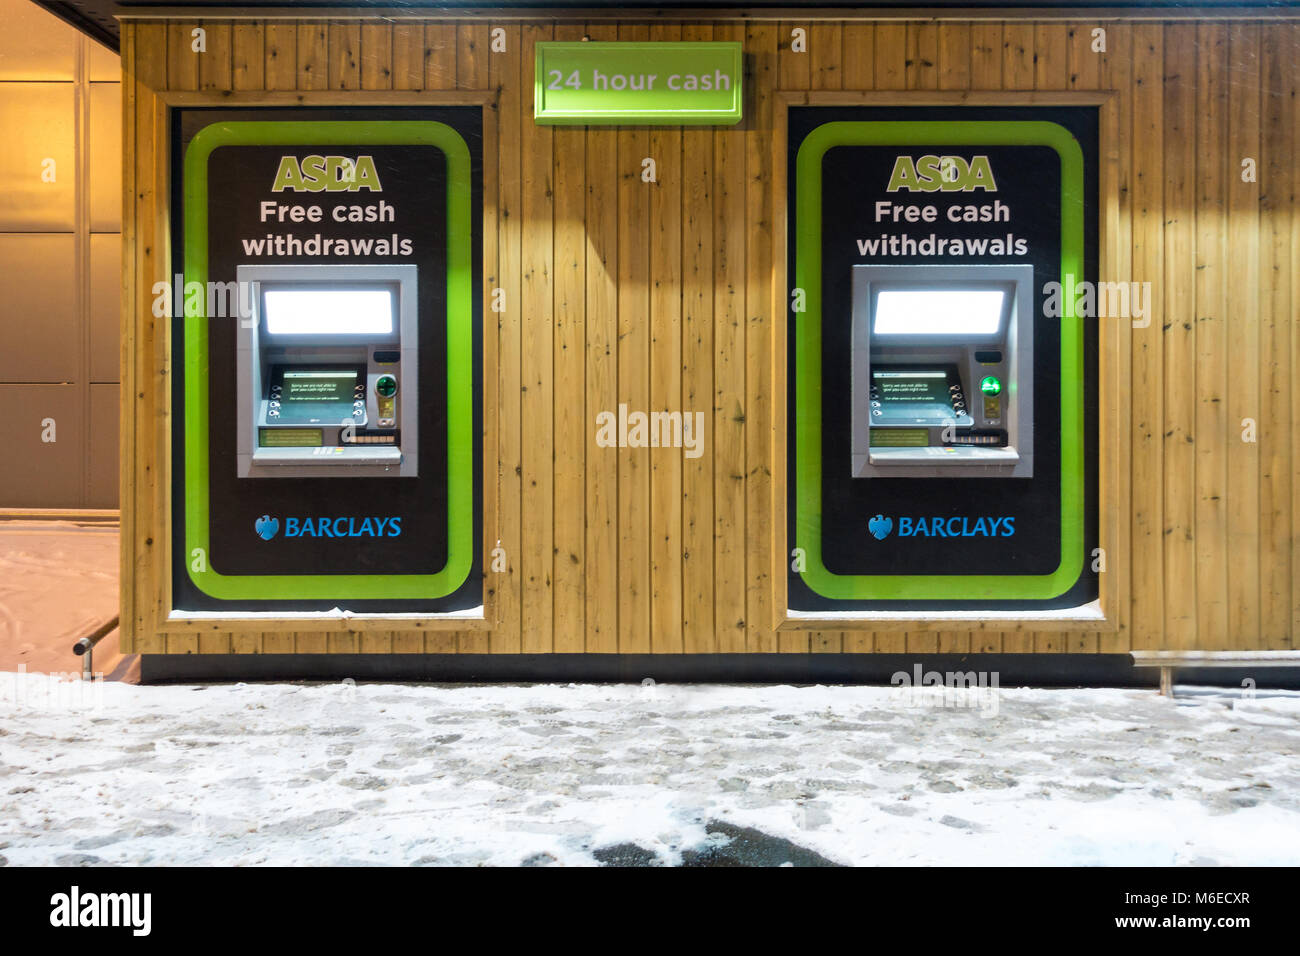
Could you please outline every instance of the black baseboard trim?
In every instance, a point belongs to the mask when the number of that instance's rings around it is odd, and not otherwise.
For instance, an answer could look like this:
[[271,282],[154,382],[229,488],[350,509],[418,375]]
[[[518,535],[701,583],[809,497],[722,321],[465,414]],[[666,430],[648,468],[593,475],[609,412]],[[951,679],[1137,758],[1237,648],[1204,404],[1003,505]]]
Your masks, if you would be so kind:
[[[537,654],[533,655],[449,654],[370,654],[166,655],[146,654],[141,657],[141,683],[251,681],[330,681],[348,679],[367,682],[506,683],[557,682],[639,683],[648,678],[661,683],[702,682],[724,683],[855,684],[888,684],[899,671],[912,675],[919,664],[922,671],[997,673],[999,687],[1157,687],[1159,672],[1156,668],[1135,668],[1129,654],[627,654]],[[1300,689],[1300,668],[1179,668],[1178,683],[1240,688],[1243,678],[1254,678],[1257,687]]]

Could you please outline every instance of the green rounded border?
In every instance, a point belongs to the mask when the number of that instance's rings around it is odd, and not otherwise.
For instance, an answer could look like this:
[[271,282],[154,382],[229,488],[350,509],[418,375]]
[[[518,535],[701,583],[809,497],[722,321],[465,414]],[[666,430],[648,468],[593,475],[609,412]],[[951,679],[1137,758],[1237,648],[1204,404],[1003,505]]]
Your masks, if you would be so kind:
[[472,568],[474,548],[473,377],[473,337],[472,174],[470,148],[451,126],[433,121],[348,121],[292,122],[243,121],[214,123],[198,132],[187,147],[183,169],[185,282],[206,283],[208,266],[208,160],[215,148],[230,145],[309,146],[346,145],[430,145],[445,153],[447,164],[447,509],[448,547],[446,565],[434,574],[224,575],[210,568],[195,572],[189,558],[198,547],[210,555],[209,364],[207,316],[186,316],[184,323],[185,529],[186,566],[191,580],[205,595],[224,600],[436,599],[452,594],[465,582]]
[[1084,568],[1085,474],[1083,323],[1074,313],[1073,297],[1066,294],[1061,322],[1061,560],[1054,572],[1040,575],[842,575],[825,568],[822,553],[822,422],[821,205],[823,156],[836,146],[965,146],[1032,145],[1054,148],[1061,160],[1061,284],[1068,290],[1084,273],[1084,157],[1078,141],[1063,125],[1045,121],[922,121],[842,122],[826,123],[812,130],[799,147],[796,163],[796,240],[795,287],[805,290],[807,310],[796,318],[795,373],[796,526],[794,546],[805,549],[806,567],[801,579],[818,595],[836,600],[1051,600],[1075,585]]

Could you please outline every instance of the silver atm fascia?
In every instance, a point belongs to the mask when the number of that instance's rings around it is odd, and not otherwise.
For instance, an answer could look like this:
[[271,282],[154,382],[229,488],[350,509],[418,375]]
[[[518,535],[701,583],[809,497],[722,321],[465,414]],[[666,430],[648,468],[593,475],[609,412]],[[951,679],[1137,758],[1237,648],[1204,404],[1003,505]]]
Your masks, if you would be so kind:
[[[1033,339],[1034,319],[1033,266],[1024,264],[1001,265],[857,265],[852,268],[852,307],[851,464],[853,477],[995,477],[1029,478],[1033,476]],[[940,423],[883,426],[908,429],[908,442],[915,441],[924,428],[926,443],[897,446],[872,445],[873,416],[882,413],[873,407],[873,365],[884,374],[887,367],[946,369],[958,377],[970,407]],[[880,291],[941,289],[1005,289],[1003,312],[996,331],[873,335],[874,310]],[[987,419],[979,383],[990,374],[1001,382],[1000,419]],[[1006,443],[995,447],[954,443],[954,436],[984,435],[1005,430]],[[978,362],[977,352],[983,359],[1000,352],[1001,362]]]
[[[406,265],[333,264],[329,265],[242,265],[237,268],[237,281],[250,284],[252,313],[239,321],[237,341],[237,476],[241,478],[272,477],[418,477],[418,266]],[[320,446],[290,447],[261,447],[258,429],[267,423],[269,377],[276,365],[283,367],[356,366],[365,381],[364,415],[358,420],[365,428],[380,421],[376,383],[386,375],[397,379],[397,412],[392,429],[400,440],[390,444],[339,444],[345,420],[323,423],[324,440]],[[268,333],[263,293],[280,286],[325,291],[334,289],[391,288],[396,294],[396,320],[392,332],[381,335],[334,334],[275,336]],[[398,353],[398,362],[378,363],[376,353]]]

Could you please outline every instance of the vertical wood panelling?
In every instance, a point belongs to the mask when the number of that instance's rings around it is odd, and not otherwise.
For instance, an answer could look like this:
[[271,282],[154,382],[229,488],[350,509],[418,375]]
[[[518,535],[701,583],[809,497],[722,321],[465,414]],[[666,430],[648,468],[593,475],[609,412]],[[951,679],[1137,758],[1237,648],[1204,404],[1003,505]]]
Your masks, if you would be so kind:
[[906,24],[895,22],[876,23],[874,31],[874,88],[879,90],[906,89],[906,45],[907,29]]
[[425,28],[423,24],[418,22],[399,22],[392,25],[392,56],[393,88],[397,90],[419,90],[424,88],[424,56]]
[[940,23],[938,27],[938,88],[945,90],[963,90],[971,88],[972,68],[972,29],[969,23]]
[[987,22],[979,22],[971,25],[971,88],[982,90],[996,90],[1002,88],[1003,64],[1002,46],[1003,42],[1003,27],[1001,23]]
[[875,65],[875,26],[870,23],[853,22],[845,24],[843,30],[843,49],[842,58],[843,88],[849,90],[869,90],[874,87]]
[[[587,131],[586,200],[586,395],[587,457],[585,511],[587,576],[584,614],[586,631],[585,650],[591,653],[612,653],[618,650],[619,613],[618,462],[617,450],[595,446],[594,421],[601,411],[617,412],[620,396],[618,374],[618,259],[620,171],[616,163],[618,132],[594,127]],[[616,28],[611,25],[589,25],[587,33],[593,41],[616,40]]]
[[[169,90],[193,91],[198,85],[198,55],[193,49],[192,23],[150,26],[137,49],[137,68],[150,69],[154,62],[145,63],[145,58],[157,57],[156,64],[166,68],[165,76],[157,76],[157,82]],[[154,320],[152,347],[146,355],[147,364],[142,371],[142,381],[151,400],[140,409],[139,423],[154,427],[153,415],[167,421],[165,398],[155,393],[168,359],[169,319]],[[164,274],[168,271],[169,255],[163,246],[168,233],[160,204],[152,210],[152,239],[146,252],[152,252],[150,268]],[[166,653],[186,654],[209,650],[220,650],[221,641],[206,634],[202,642],[196,634],[168,634],[165,643]],[[165,162],[167,134],[157,114],[142,119],[150,128],[150,148],[157,163]],[[144,553],[159,561],[168,550],[164,545],[165,533],[156,518],[147,531]],[[164,500],[163,487],[170,469],[158,457],[158,464],[147,478],[155,508]],[[167,614],[170,588],[161,575],[151,600],[153,621],[161,621]],[[153,448],[160,455],[167,446],[166,435],[155,433]],[[154,173],[155,190],[159,186]]]
[[[649,224],[649,191],[654,187],[643,180],[643,161],[649,157],[649,134],[645,128],[621,128],[618,133],[617,164],[619,181],[618,264],[618,401],[627,405],[628,414],[648,411],[650,395],[649,370],[649,245],[646,240]],[[618,448],[618,589],[620,600],[618,652],[622,653],[647,653],[650,649],[650,475],[648,454],[644,449]],[[618,26],[619,41],[643,41],[649,38],[648,26],[627,24]]]
[[351,90],[360,88],[360,45],[361,25],[354,21],[328,23],[328,85],[331,90]]
[[392,25],[386,23],[374,24],[367,23],[361,26],[361,88],[369,90],[384,90],[393,88],[393,64],[394,42]]
[[[587,562],[585,554],[585,477],[587,458],[585,293],[586,289],[586,132],[584,128],[556,127],[553,132],[554,168],[554,327],[553,355],[554,385],[553,425],[554,431],[554,650],[558,653],[575,653],[584,651]],[[556,27],[555,39],[559,41],[579,41],[584,34],[583,24],[561,24]]]
[[259,22],[240,21],[233,26],[232,88],[237,91],[253,91],[265,89],[265,27]]
[[[1228,638],[1227,503],[1230,493],[1227,481],[1228,448],[1238,439],[1238,431],[1227,419],[1227,357],[1229,334],[1228,287],[1232,279],[1226,269],[1226,240],[1225,177],[1232,166],[1220,150],[1204,150],[1196,157],[1196,250],[1194,304],[1196,363],[1195,475],[1196,525],[1195,579],[1197,640],[1199,647],[1223,647]],[[1228,143],[1228,34],[1220,24],[1202,24],[1196,27],[1196,140]]]
[[[554,502],[555,454],[553,440],[553,241],[552,188],[554,164],[551,128],[533,123],[530,108],[521,111],[517,133],[520,146],[522,183],[521,228],[521,448],[523,501],[521,536],[523,579],[523,604],[521,620],[521,647],[524,653],[550,652],[553,648]],[[534,76],[534,45],[553,38],[553,27],[524,26],[520,39],[522,77]]]
[[297,88],[302,91],[328,89],[330,84],[329,65],[329,34],[328,25],[321,21],[298,23],[296,35],[296,50]]
[[[1229,600],[1228,631],[1242,647],[1261,647],[1259,593],[1260,569],[1259,485],[1260,371],[1259,304],[1259,183],[1243,181],[1243,162],[1248,159],[1257,164],[1261,156],[1260,97],[1260,28],[1254,24],[1235,24],[1230,27],[1228,75],[1228,187],[1227,228],[1228,271],[1233,280],[1229,290],[1234,319],[1228,339],[1228,412],[1229,434],[1228,477],[1228,547],[1226,552]],[[1134,647],[1140,646],[1135,632]],[[1140,600],[1135,587],[1134,602]]]
[[[688,128],[683,131],[681,211],[682,233],[682,409],[685,415],[699,412],[705,425],[698,437],[703,454],[682,462],[682,517],[683,645],[686,652],[705,653],[716,650],[714,626],[714,535],[713,506],[715,451],[713,426],[714,254],[713,184],[712,175],[714,132],[707,128]],[[708,24],[687,24],[683,30],[683,40],[712,41],[714,28]]]
[[166,89],[191,91],[198,88],[198,66],[200,54],[193,49],[195,24],[183,23],[173,23],[164,27],[167,39],[166,56],[167,71]]
[[1079,90],[1096,90],[1105,88],[1101,82],[1102,52],[1093,49],[1094,40],[1091,32],[1098,24],[1070,24],[1066,29],[1066,67],[1068,74],[1068,88]]
[[[745,168],[745,130],[733,127],[715,131],[713,160],[714,226],[714,391],[712,431],[714,435],[715,621],[716,650],[721,653],[746,651],[746,536],[744,503],[745,435],[744,408],[746,332],[744,295],[746,269],[745,178],[736,176],[734,170]],[[743,28],[733,22],[715,26],[715,40],[743,40]]]
[[1164,640],[1170,646],[1188,648],[1196,645],[1195,436],[1196,391],[1195,284],[1184,281],[1182,277],[1195,274],[1194,236],[1196,153],[1195,77],[1196,73],[1196,32],[1193,24],[1168,25],[1164,35],[1165,63],[1163,74],[1164,156],[1163,276],[1165,316],[1162,328],[1163,355],[1164,413],[1161,432],[1164,482],[1162,527],[1164,572],[1167,584],[1164,596]]
[[[1292,167],[1290,206],[1291,229],[1290,253],[1291,301],[1292,305],[1291,332],[1292,369],[1300,369],[1300,330],[1296,330],[1294,317],[1300,310],[1300,174]],[[1300,62],[1300,24],[1292,23],[1286,31],[1289,43],[1289,61],[1293,67],[1287,71],[1286,87],[1280,92],[1290,104],[1290,123],[1293,139],[1293,148],[1300,147],[1300,138],[1295,131],[1300,121],[1300,72],[1294,66]],[[1285,646],[1294,647],[1297,643],[1297,630],[1300,626],[1300,563],[1293,554],[1291,562],[1292,580],[1292,597],[1291,620]],[[1300,429],[1293,428],[1291,471],[1291,518],[1294,537],[1295,516],[1300,508],[1300,433]],[[1300,387],[1290,389],[1293,426],[1300,422]]]
[[[427,89],[481,88],[486,81],[488,31],[486,24],[467,24],[458,26],[452,23],[430,23],[425,27],[424,46],[424,84]],[[465,82],[472,77],[481,82],[479,86],[471,87]]]
[[1259,167],[1260,236],[1259,240],[1260,338],[1261,343],[1260,482],[1261,565],[1259,646],[1284,647],[1290,634],[1292,594],[1293,524],[1290,510],[1293,431],[1290,400],[1292,385],[1291,349],[1296,320],[1289,252],[1293,186],[1298,161],[1290,103],[1286,97],[1288,68],[1295,69],[1297,51],[1291,43],[1289,29],[1265,29],[1261,39],[1261,153]]
[[938,64],[939,58],[938,35],[939,26],[931,22],[907,24],[907,55],[905,63],[906,88],[911,89],[936,89],[938,84]]
[[[1109,274],[1102,277],[1113,281],[1128,280],[1132,275],[1133,151],[1130,146],[1132,125],[1132,27],[1124,22],[1104,25],[1105,48],[1102,52],[1101,81],[1103,89],[1116,91],[1119,103],[1109,116],[1111,126],[1101,132],[1117,154],[1115,205],[1107,211],[1112,232],[1108,247],[1114,255]],[[1115,505],[1120,513],[1117,542],[1108,561],[1106,573],[1118,576],[1117,632],[1102,633],[1098,639],[1098,651],[1115,653],[1130,650],[1132,645],[1131,595],[1133,586],[1132,525],[1130,518],[1132,505],[1131,483],[1121,481]],[[1112,330],[1118,339],[1114,374],[1120,382],[1130,382],[1129,395],[1136,394],[1132,386],[1132,337],[1141,332],[1132,329],[1132,322],[1119,318]],[[1117,431],[1114,443],[1118,458],[1117,467],[1129,476],[1133,429],[1130,401],[1115,411]]]
[[[658,181],[650,186],[650,364],[650,410],[666,413],[681,413],[682,359],[682,198],[683,174],[682,131],[676,128],[657,128],[651,131],[649,154],[658,162]],[[683,649],[682,552],[682,453],[671,449],[645,452],[651,468],[650,582],[651,650],[655,652],[681,653]],[[650,40],[662,42],[681,40],[680,25],[657,24],[651,27]]]
[[295,90],[298,77],[298,71],[296,59],[296,36],[297,28],[294,23],[282,21],[267,21],[265,29],[265,43],[264,48],[265,62],[264,71],[266,90],[270,91]]
[[227,90],[232,88],[232,26],[227,23],[209,23],[205,25],[206,35],[206,51],[198,56],[198,88],[207,91]]
[[830,23],[818,22],[810,28],[810,50],[812,54],[809,65],[810,77],[809,88],[817,90],[836,90],[842,88],[843,76],[843,26],[838,23]]
[[521,156],[518,132],[523,115],[521,79],[521,35],[517,24],[494,25],[490,28],[504,30],[506,50],[492,55],[480,48],[474,53],[488,58],[490,86],[500,91],[498,114],[497,255],[497,281],[505,306],[497,315],[497,445],[498,517],[497,538],[505,552],[505,571],[491,574],[499,613],[489,642],[492,652],[518,653],[521,647],[522,583],[525,565],[537,557],[523,555],[521,539],[522,501],[521,417],[521,334],[522,328],[521,263]]
[[[131,270],[124,301],[123,456],[124,617],[134,651],[178,653],[597,652],[1118,652],[1133,647],[1291,647],[1300,616],[1292,514],[1300,503],[1295,332],[1300,233],[1295,194],[1297,24],[1251,22],[816,21],[623,24],[320,20],[134,22],[123,28],[125,141],[124,251]],[[1109,503],[1123,518],[1107,574],[1119,578],[1118,632],[774,631],[774,576],[785,574],[785,532],[774,524],[786,466],[784,395],[774,393],[787,292],[773,286],[783,203],[771,149],[774,90],[858,90],[1116,90],[1119,104],[1102,136],[1102,159],[1118,186],[1106,209],[1107,280],[1151,282],[1147,327],[1105,317],[1098,334],[1119,348],[1114,376],[1131,384],[1125,408],[1101,410],[1129,479]],[[499,540],[507,570],[484,578],[495,620],[490,632],[156,633],[170,605],[165,524],[169,323],[153,319],[138,291],[166,271],[165,128],[152,91],[495,90],[484,124],[485,495],[496,518],[485,532],[485,565]],[[538,127],[531,119],[532,44],[557,39],[742,39],[746,50],[746,118],[737,128]],[[671,449],[597,448],[594,418],[624,403],[631,412],[705,412],[704,454],[692,460]],[[807,30],[807,52],[790,49],[793,29]],[[1241,181],[1243,159],[1256,161],[1257,181]],[[643,159],[656,161],[656,182],[642,181]],[[505,31],[505,50],[489,49],[495,26]],[[206,30],[204,52],[192,49],[196,25]],[[494,289],[503,290],[504,311],[492,311]]]
[[[1101,54],[1092,48],[1092,24],[1070,24],[1064,31],[1066,85],[1070,90],[1101,90]],[[1072,653],[1095,653],[1098,649],[1098,635],[1086,632],[1064,634],[1063,650]],[[1103,328],[1098,320],[1098,334],[1101,353],[1108,355],[1106,341],[1117,334],[1117,323],[1113,320]],[[1120,418],[1118,409],[1099,408],[1099,425],[1113,428]],[[1107,130],[1099,131],[1103,146],[1099,158],[1104,177],[1105,165],[1108,160],[1107,145],[1113,143]],[[1103,178],[1100,190],[1102,203],[1107,202],[1107,187]],[[1104,476],[1107,465],[1104,445],[1100,473]],[[1106,503],[1099,506],[1100,513],[1104,516],[1113,505]],[[1113,368],[1101,373],[1103,383],[1105,374],[1114,374]],[[1100,394],[1108,394],[1104,386],[1100,390]],[[1106,248],[1103,235],[1101,246]]]
[[772,205],[773,158],[770,146],[773,110],[772,94],[777,76],[775,26],[765,24],[748,27],[746,42],[752,53],[752,116],[746,124],[746,230],[748,239],[746,262],[746,385],[744,404],[746,450],[744,491],[747,505],[747,649],[752,652],[782,650],[807,651],[808,638],[789,632],[774,636],[772,603],[774,564],[773,541],[775,507],[771,461],[773,446],[772,413],[774,371],[773,364],[773,264]]
[[1140,649],[1159,646],[1164,632],[1163,447],[1164,398],[1162,389],[1163,367],[1164,283],[1163,248],[1164,129],[1162,80],[1164,57],[1162,26],[1142,23],[1133,28],[1134,57],[1131,138],[1135,146],[1132,265],[1134,280],[1150,284],[1149,326],[1133,330],[1133,440],[1132,444],[1133,536],[1132,542],[1134,647]]
[[123,653],[130,653],[143,643],[157,638],[145,632],[137,623],[138,587],[149,580],[137,577],[134,565],[137,521],[140,517],[137,505],[138,484],[137,479],[138,425],[135,419],[137,392],[141,392],[136,357],[142,346],[139,326],[141,303],[139,277],[142,198],[137,194],[137,164],[143,152],[136,126],[136,110],[139,97],[152,95],[136,80],[135,35],[131,29],[122,34],[120,48],[123,72],[121,102],[123,211],[122,216],[121,333],[119,337],[119,365],[120,369],[119,412],[120,427],[119,466],[120,507],[119,516],[120,646]]
[[[822,50],[818,45],[819,36],[814,29],[809,36],[809,52],[795,52],[789,37],[795,23],[781,23],[776,59],[777,85],[783,90],[811,90],[813,86],[813,61],[822,62]],[[819,632],[795,632],[777,636],[777,649],[787,652],[802,652],[827,644],[829,637]],[[746,258],[750,281],[754,278],[754,253]],[[789,316],[789,307],[784,292],[781,296],[781,313]],[[746,176],[746,183],[751,191],[746,196],[746,203],[753,194],[754,176]],[[749,330],[752,337],[762,331],[750,323]],[[748,481],[753,485],[754,473],[750,466]],[[781,575],[785,570],[785,559],[781,557]],[[746,383],[755,375],[752,370],[746,377]],[[746,432],[754,431],[753,425],[746,425]],[[754,406],[754,402],[746,402],[746,410]],[[769,377],[764,372],[757,372],[760,376]],[[755,572],[750,570],[749,575],[752,580]],[[754,618],[752,608],[749,617]],[[748,46],[754,47],[751,39]],[[752,353],[754,346],[748,347]]]

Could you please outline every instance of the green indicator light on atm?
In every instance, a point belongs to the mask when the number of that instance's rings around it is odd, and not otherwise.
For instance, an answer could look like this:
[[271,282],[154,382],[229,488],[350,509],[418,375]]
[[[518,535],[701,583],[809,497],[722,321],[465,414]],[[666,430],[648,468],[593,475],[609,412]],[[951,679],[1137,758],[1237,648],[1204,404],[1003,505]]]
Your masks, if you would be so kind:
[[998,395],[1002,387],[1000,381],[996,378],[992,376],[985,376],[980,383],[980,390],[986,395]]
[[383,375],[376,380],[375,389],[378,395],[385,398],[391,397],[397,393],[397,382],[394,377],[387,375]]

